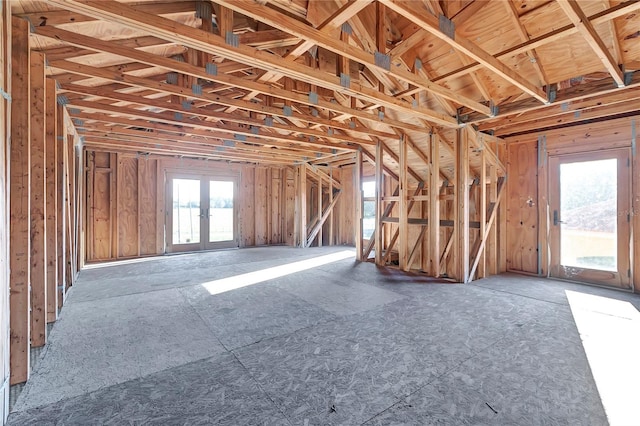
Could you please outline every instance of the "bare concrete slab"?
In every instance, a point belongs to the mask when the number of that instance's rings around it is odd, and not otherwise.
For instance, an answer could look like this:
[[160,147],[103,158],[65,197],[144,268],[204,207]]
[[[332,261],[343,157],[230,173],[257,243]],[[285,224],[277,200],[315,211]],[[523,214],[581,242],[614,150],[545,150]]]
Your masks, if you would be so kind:
[[[13,425],[155,424],[393,425],[452,424],[607,424],[607,419],[565,290],[640,305],[640,297],[615,291],[510,274],[477,281],[472,285],[442,284],[421,275],[411,275],[346,259],[268,279],[243,282],[242,277],[344,250],[343,246],[301,250],[286,247],[263,248],[174,256],[83,271],[51,335],[51,340],[8,422]],[[206,284],[228,278],[238,281],[238,287],[216,291]],[[625,357],[616,353],[612,362]]]

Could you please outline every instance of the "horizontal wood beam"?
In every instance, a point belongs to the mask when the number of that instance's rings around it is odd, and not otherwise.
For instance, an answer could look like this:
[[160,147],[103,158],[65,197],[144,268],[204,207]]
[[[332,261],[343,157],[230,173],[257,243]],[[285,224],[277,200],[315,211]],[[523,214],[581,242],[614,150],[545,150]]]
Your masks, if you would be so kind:
[[136,142],[164,148],[178,148],[183,152],[187,152],[193,147],[193,152],[204,153],[209,153],[223,150],[230,153],[237,152],[241,155],[245,153],[281,158],[284,160],[302,161],[312,153],[281,148],[275,149],[274,148],[241,143],[229,144],[222,139],[175,135],[167,135],[164,139],[160,140],[148,137],[134,136],[129,133],[125,133],[116,128],[110,132],[104,132],[93,130],[87,130],[81,133],[85,139],[98,140],[106,142],[111,141],[122,143]]
[[229,155],[222,152],[196,153],[189,151],[182,151],[178,149],[165,149],[139,144],[114,143],[110,142],[106,143],[89,139],[85,141],[85,148],[92,151],[100,151],[113,153],[113,151],[130,153],[135,156],[144,157],[154,155],[166,156],[174,158],[177,156],[183,158],[206,159],[231,162],[257,164],[292,165],[296,162],[291,162],[280,159],[276,160],[272,160],[268,158],[261,159],[251,158],[243,158],[237,155]]
[[[60,84],[60,90],[70,92],[100,97],[112,100],[150,107],[159,108],[181,114],[185,117],[198,117],[253,126],[258,129],[248,133],[260,132],[260,128],[265,127],[265,121],[237,114],[232,114],[214,111],[204,108],[194,108],[161,100],[153,99],[131,94],[124,94],[92,87],[67,84]],[[330,135],[326,132],[305,127],[301,128],[279,124],[274,122],[269,128],[285,131],[294,134],[302,134],[318,138],[318,142],[309,144],[316,146],[329,146],[321,141],[325,139],[334,147],[351,150],[357,149],[354,143],[367,144],[371,142],[335,132]],[[348,145],[338,145],[339,141]],[[225,127],[216,127],[220,129]]]
[[[575,86],[557,92],[556,101],[551,105],[541,105],[537,103],[534,104],[529,100],[518,101],[500,106],[500,113],[495,117],[491,119],[471,113],[462,120],[477,125],[480,123],[490,123],[495,121],[499,122],[504,120],[506,116],[521,115],[526,118],[533,111],[539,111],[544,114],[547,109],[567,108],[570,103],[586,99],[592,99],[596,102],[599,97],[617,93],[620,94],[629,93],[629,89],[640,88],[640,71],[635,71],[628,78],[628,84],[623,88],[617,87],[612,78],[605,78],[601,80]],[[487,129],[493,128],[489,125],[482,125],[482,128]]]
[[[216,146],[224,146],[231,147],[229,143],[225,145],[224,141],[229,139],[214,136],[205,131],[200,131],[196,129],[186,130],[177,128],[172,131],[140,127],[130,128],[122,125],[122,121],[118,124],[109,123],[111,119],[103,114],[99,117],[105,120],[95,121],[90,113],[82,115],[73,117],[82,118],[91,117],[92,121],[90,127],[78,130],[81,135],[92,135],[107,138],[111,137],[135,141],[152,142],[160,146],[165,141],[183,142],[193,144],[206,144]],[[328,152],[324,150],[320,151],[311,147],[306,147],[288,143],[283,143],[272,141],[267,145],[235,141],[235,146],[231,148],[241,150],[245,148],[254,152],[279,153],[288,153],[310,157],[316,157],[320,154],[327,158],[332,158],[343,153],[333,154],[333,151]]]
[[[314,107],[323,108],[340,113],[348,113],[363,119],[379,121],[379,117],[367,112],[359,112],[349,108],[341,107],[334,103],[320,99],[316,102],[312,102],[309,97],[293,92],[221,73],[213,75],[203,68],[187,63],[107,42],[57,28],[47,27],[38,27],[35,31],[40,35],[63,41],[70,44],[89,48],[97,52],[108,53],[124,57],[149,65],[164,68],[168,71],[176,71],[198,78],[247,90],[254,90],[269,96],[273,96]],[[64,61],[51,61],[51,66],[70,72],[78,72],[88,77],[93,76],[157,90],[163,89],[167,91],[166,84],[159,86],[159,82],[153,83],[144,78],[131,76],[127,79],[122,78],[125,73],[115,70],[109,71],[104,69],[86,66],[72,66],[70,62]],[[203,99],[227,106],[232,106],[251,111],[283,117],[289,117],[282,109],[268,107],[260,104],[242,100],[226,98],[217,94],[216,98]],[[394,135],[370,130],[361,126],[352,127],[335,121],[307,115],[292,113],[291,117],[322,125],[329,126],[356,134],[373,135],[384,137],[394,137]],[[403,122],[386,120],[384,124],[406,126]],[[184,96],[189,93],[179,93]],[[175,87],[171,94],[175,94]]]
[[[146,127],[148,122],[154,128],[170,131],[172,128],[182,133],[195,133],[188,128],[202,130],[196,133],[201,136],[216,137],[226,140],[256,143],[266,145],[284,143],[293,146],[305,142],[296,137],[274,133],[268,134],[264,132],[257,134],[253,133],[250,129],[205,121],[182,119],[177,119],[170,113],[154,113],[104,104],[81,101],[73,101],[69,106],[76,109],[95,112],[103,114],[80,114],[71,110],[71,115],[82,120],[95,120],[104,121],[136,127]],[[327,148],[327,144],[319,144],[318,152]],[[77,128],[85,128],[84,123],[75,122]],[[110,115],[117,114],[121,119]],[[318,144],[308,144],[314,146],[318,146]]]
[[268,53],[246,46],[235,47],[226,43],[224,38],[214,34],[178,23],[162,17],[138,11],[124,4],[111,0],[98,1],[92,0],[50,0],[50,2],[71,10],[91,14],[107,21],[127,26],[164,39],[177,41],[188,47],[236,61],[253,65],[266,70],[273,70],[292,78],[362,99],[369,102],[376,103],[410,116],[420,117],[435,123],[449,127],[457,127],[458,123],[454,118],[422,107],[414,108],[409,104],[354,82],[349,87],[345,87],[338,76],[332,76],[296,62],[283,61]]
[[442,86],[433,83],[402,68],[387,68],[376,63],[374,55],[311,27],[265,6],[258,5],[250,0],[215,0],[216,3],[223,5],[245,15],[274,27],[290,33],[344,57],[364,65],[371,69],[421,88],[425,90],[490,116],[490,110],[487,106]]

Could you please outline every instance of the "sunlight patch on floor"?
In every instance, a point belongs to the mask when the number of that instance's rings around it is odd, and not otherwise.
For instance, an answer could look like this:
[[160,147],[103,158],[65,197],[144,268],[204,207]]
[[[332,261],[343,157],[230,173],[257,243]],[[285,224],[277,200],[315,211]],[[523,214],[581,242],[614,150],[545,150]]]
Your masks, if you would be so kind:
[[355,254],[352,250],[346,250],[305,260],[290,263],[243,274],[203,283],[202,285],[210,294],[214,295],[241,288],[306,270],[349,258],[354,258]]
[[567,297],[595,381],[609,422],[611,426],[638,424],[637,397],[640,393],[640,324],[640,313],[631,303],[623,301],[565,290]]

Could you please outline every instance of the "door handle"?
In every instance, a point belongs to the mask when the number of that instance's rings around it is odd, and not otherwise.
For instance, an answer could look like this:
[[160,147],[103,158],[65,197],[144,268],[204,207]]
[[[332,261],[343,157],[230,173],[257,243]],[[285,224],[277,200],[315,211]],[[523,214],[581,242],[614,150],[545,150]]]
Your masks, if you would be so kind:
[[559,220],[558,213],[558,211],[556,210],[554,210],[553,215],[553,220],[554,226],[558,226],[556,225],[560,224],[565,222]]

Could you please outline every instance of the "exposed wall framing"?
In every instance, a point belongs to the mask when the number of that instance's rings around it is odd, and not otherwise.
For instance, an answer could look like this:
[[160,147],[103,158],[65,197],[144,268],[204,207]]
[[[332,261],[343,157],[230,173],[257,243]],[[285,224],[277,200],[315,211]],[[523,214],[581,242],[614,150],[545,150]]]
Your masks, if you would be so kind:
[[[187,159],[174,159],[157,156],[143,156],[102,151],[88,151],[86,157],[86,260],[91,262],[163,254],[166,250],[165,238],[167,173],[201,173],[216,176],[229,176],[239,179],[239,193],[236,201],[239,206],[238,247],[246,247],[278,244],[297,245],[304,247],[352,242],[350,238],[340,237],[339,229],[352,229],[348,224],[339,224],[341,215],[332,215],[334,209],[342,209],[341,185],[336,177],[344,173],[338,168],[333,169],[320,166],[266,167]],[[309,213],[306,225],[306,234],[302,234],[302,226],[294,224],[302,206]],[[304,167],[305,173],[305,196],[303,205],[301,195],[295,191],[303,185],[296,181]]]
[[[630,254],[629,277],[635,291],[640,293],[640,176],[635,144],[640,130],[640,45],[637,41],[640,1],[582,2],[569,1],[529,2],[415,2],[396,0],[255,2],[250,0],[142,2],[126,0],[18,0],[2,2],[0,132],[0,219],[5,225],[0,235],[0,417],[6,416],[7,386],[27,381],[31,348],[47,343],[46,324],[55,321],[83,263],[162,254],[166,251],[167,174],[181,171],[234,176],[238,184],[238,247],[281,244],[303,247],[343,244],[356,246],[357,259],[463,283],[508,270],[545,276],[550,273],[552,219],[549,206],[555,196],[550,185],[549,159],[562,154],[620,149],[629,152],[629,236]],[[369,240],[363,239],[364,203],[375,203],[375,232]],[[375,197],[363,197],[362,181],[376,181]]]

